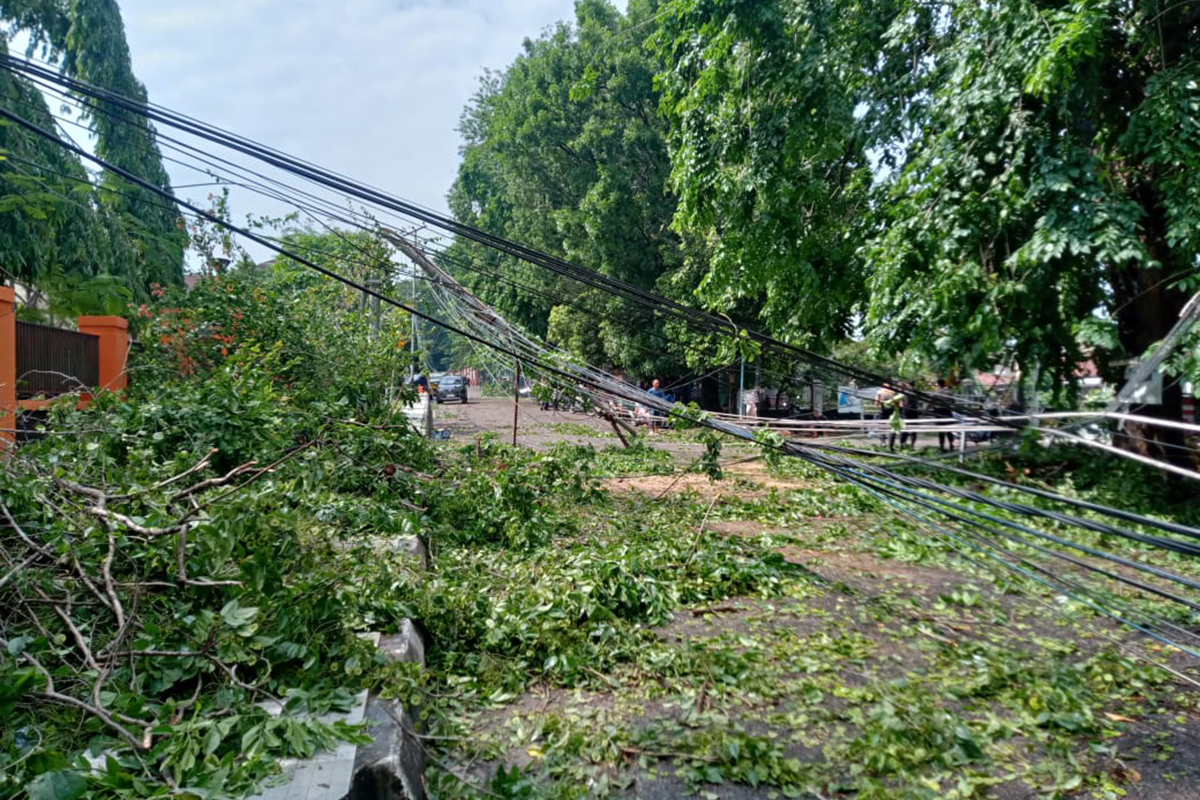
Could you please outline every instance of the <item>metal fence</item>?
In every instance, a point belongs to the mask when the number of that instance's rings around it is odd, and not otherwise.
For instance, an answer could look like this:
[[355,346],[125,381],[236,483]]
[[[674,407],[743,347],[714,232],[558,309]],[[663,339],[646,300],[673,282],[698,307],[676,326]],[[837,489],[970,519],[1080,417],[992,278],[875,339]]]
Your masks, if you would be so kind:
[[52,396],[94,387],[99,384],[99,336],[31,323],[18,321],[16,325],[16,356],[17,396],[21,399],[38,396]]

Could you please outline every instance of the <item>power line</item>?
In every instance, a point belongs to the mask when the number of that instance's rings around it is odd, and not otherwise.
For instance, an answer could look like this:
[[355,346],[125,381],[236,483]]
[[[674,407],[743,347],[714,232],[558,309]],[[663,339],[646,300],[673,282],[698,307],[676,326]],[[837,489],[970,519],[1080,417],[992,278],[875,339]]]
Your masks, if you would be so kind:
[[[520,333],[443,272],[433,284],[443,296],[443,310],[457,321],[450,322],[419,311],[273,242],[270,238],[222,219],[188,202],[176,200],[169,192],[59,139],[54,133],[1,108],[0,115],[133,183],[171,201],[201,217],[355,289],[455,333],[562,380],[592,388],[594,395],[645,404],[668,415],[680,415],[679,410],[637,391],[588,366],[574,363],[563,353],[552,350]],[[1069,525],[1102,534],[1115,534],[1155,548],[1196,556],[1196,546],[1178,540],[1128,531],[1081,517],[1021,504],[998,501],[975,492],[902,475],[873,466],[822,454],[817,444],[804,447],[792,442],[779,449],[858,484],[890,484],[923,503],[931,490],[972,503],[988,504],[1007,514],[1045,519],[1054,523]],[[952,501],[938,501],[931,506],[943,516],[964,523],[973,515],[980,526],[996,518]],[[1127,558],[1119,563],[1195,589],[1197,582]],[[1123,518],[1141,525],[1163,528],[1163,523],[1141,516],[1090,504],[1089,510]],[[714,430],[749,440],[756,438],[743,428],[722,420],[699,420]],[[1044,540],[1089,554],[1104,552],[1058,536]],[[992,480],[1025,492],[1030,489],[963,470],[956,470],[974,479]],[[1042,538],[1052,535],[1006,522],[1003,526]],[[1173,523],[1170,531],[1197,538],[1200,531]],[[1045,492],[1046,499],[1070,503],[1071,499]],[[1076,558],[1075,565],[1087,564]]]

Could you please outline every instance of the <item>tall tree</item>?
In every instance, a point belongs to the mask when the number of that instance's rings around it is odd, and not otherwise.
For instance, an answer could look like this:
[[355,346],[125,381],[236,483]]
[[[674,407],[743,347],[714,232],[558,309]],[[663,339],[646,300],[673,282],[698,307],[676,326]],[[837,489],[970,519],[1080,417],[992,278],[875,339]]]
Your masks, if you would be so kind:
[[[66,74],[103,86],[143,104],[148,101],[144,86],[135,78],[117,0],[0,0],[0,15],[13,29],[28,32],[30,54],[39,50],[59,63]],[[178,210],[155,195],[106,171],[92,197],[75,192],[73,198],[90,203],[96,212],[93,221],[107,229],[106,239],[123,242],[124,247],[107,262],[77,254],[77,259],[57,265],[65,273],[111,272],[124,278],[132,288],[141,290],[153,283],[177,284],[182,282],[183,252],[188,240]],[[106,103],[92,105],[85,103],[81,106],[96,136],[96,154],[169,192],[170,184],[152,126],[144,118]],[[19,80],[9,81],[9,98],[19,100],[23,111],[45,103],[14,87],[29,86]],[[48,112],[42,114],[35,107],[34,114],[51,123]],[[58,158],[44,164],[51,167],[63,159]]]
[[[879,217],[886,230],[871,241],[871,330],[892,347],[920,346],[976,363],[1007,349],[1025,366],[1039,365],[1060,383],[1069,379],[1082,357],[1080,344],[1094,343],[1099,362],[1139,356],[1173,325],[1190,289],[1200,288],[1195,272],[1200,241],[1200,35],[1200,5],[1149,1],[1024,2],[991,5],[956,3],[948,13],[934,60],[939,71],[924,126],[906,147],[906,162]],[[1182,398],[1178,384],[1165,387],[1162,405],[1146,410],[1179,419]],[[1116,335],[1085,340],[1080,335],[1108,322]],[[1152,429],[1137,435],[1170,440]]]
[[[819,336],[844,331],[858,309],[873,340],[887,350],[919,349],[946,362],[985,367],[1006,354],[1059,380],[1069,379],[1081,357],[1080,334],[1111,324],[1115,346],[1095,353],[1101,360],[1139,355],[1171,326],[1195,279],[1200,236],[1200,4],[1157,0],[1020,0],[1005,3],[828,0],[672,0],[656,39],[664,60],[664,111],[672,123],[673,180],[682,197],[675,225],[685,234],[720,238],[704,280],[708,297],[763,292],[771,326],[783,334]],[[1168,387],[1159,413],[1179,415],[1179,390]]]
[[[113,272],[134,258],[131,243],[112,213],[101,202],[88,174],[79,161],[59,145],[12,125],[0,126],[0,268],[5,280],[18,279],[50,300],[53,313],[109,313],[122,308],[132,295]],[[6,107],[46,129],[53,130],[55,122],[40,91],[26,79],[0,71],[0,98]]]
[[[560,24],[536,40],[526,40],[523,53],[504,73],[486,75],[480,90],[464,114],[461,129],[466,142],[459,174],[448,198],[457,218],[585,265],[642,288],[669,288],[661,282],[682,264],[679,238],[669,229],[676,198],[665,188],[669,169],[662,121],[656,114],[659,98],[653,84],[658,65],[644,42],[657,9],[653,0],[632,0],[624,16],[605,0],[580,0],[574,25]],[[511,316],[590,360],[607,361],[643,375],[680,370],[682,349],[664,346],[664,330],[652,317],[598,292],[587,292],[529,266],[520,266],[459,242],[454,254],[543,294],[537,295],[503,280],[458,269],[466,282]]]
[[830,344],[851,332],[853,310],[862,297],[864,273],[857,251],[868,228],[872,193],[871,139],[896,129],[895,117],[866,104],[881,76],[907,81],[908,63],[880,62],[880,47],[898,3],[845,1],[744,3],[733,0],[676,0],[668,4],[653,40],[663,60],[661,112],[670,123],[672,185],[681,200],[673,225],[685,236],[710,243],[698,288],[701,301],[717,312],[739,303],[761,308],[761,321],[778,335],[813,345]]

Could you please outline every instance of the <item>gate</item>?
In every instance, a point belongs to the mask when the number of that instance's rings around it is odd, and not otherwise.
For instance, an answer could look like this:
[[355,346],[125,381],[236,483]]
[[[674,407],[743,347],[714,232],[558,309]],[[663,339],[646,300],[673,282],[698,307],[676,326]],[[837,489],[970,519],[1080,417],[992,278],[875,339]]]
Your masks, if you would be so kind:
[[17,321],[16,326],[16,393],[19,400],[40,396],[52,397],[71,392],[88,391],[99,384],[99,336],[27,322]]

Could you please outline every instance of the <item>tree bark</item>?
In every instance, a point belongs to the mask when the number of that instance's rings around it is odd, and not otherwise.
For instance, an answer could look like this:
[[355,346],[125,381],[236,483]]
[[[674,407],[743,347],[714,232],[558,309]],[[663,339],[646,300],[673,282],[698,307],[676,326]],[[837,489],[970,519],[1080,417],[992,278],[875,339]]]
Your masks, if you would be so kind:
[[700,384],[700,391],[699,404],[702,410],[709,411],[720,411],[720,390],[718,378],[712,374],[701,379]]
[[[1161,266],[1150,269],[1132,266],[1110,272],[1119,340],[1127,356],[1135,361],[1143,357],[1149,348],[1164,337],[1178,320],[1189,296],[1171,286],[1173,277],[1180,269],[1165,238],[1166,220],[1161,206],[1148,188],[1142,193],[1146,212],[1143,243]],[[1127,422],[1114,438],[1114,445],[1147,456],[1166,461],[1185,468],[1197,468],[1185,448],[1184,432],[1150,424]],[[1161,404],[1131,406],[1130,413],[1180,422],[1183,417],[1182,388],[1179,382],[1164,375]],[[1111,378],[1118,386],[1123,384],[1124,372],[1118,371]]]

